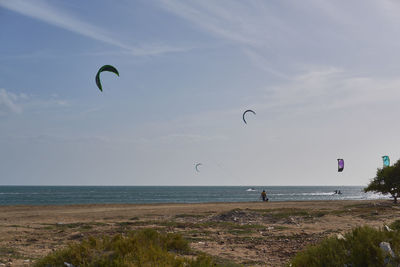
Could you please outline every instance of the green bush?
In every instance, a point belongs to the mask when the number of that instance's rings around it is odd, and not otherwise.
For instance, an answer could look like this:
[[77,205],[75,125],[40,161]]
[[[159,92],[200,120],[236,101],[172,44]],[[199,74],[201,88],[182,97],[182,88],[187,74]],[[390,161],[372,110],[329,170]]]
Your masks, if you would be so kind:
[[400,220],[397,220],[395,221],[391,224],[390,224],[389,228],[393,230],[399,231],[400,229]]
[[198,255],[195,259],[181,256],[190,252],[190,248],[187,241],[177,234],[162,234],[150,229],[143,230],[132,232],[125,236],[120,234],[113,237],[109,237],[95,238],[91,237],[79,243],[71,244],[66,248],[52,253],[40,260],[36,262],[35,267],[56,266],[64,266],[64,262],[72,263],[74,266],[87,267],[91,266],[102,267],[149,266],[215,266],[212,258],[204,254]]
[[391,257],[388,253],[383,251],[378,245],[382,242],[389,242],[392,250],[396,255],[400,255],[400,231],[394,231],[390,232],[383,230],[378,230],[367,226],[355,228],[344,236],[345,239],[339,239],[336,237],[331,237],[324,240],[319,244],[314,246],[310,246],[297,254],[291,262],[291,266],[295,267],[332,266],[350,266],[354,267],[359,266],[397,266],[400,262],[399,257]]

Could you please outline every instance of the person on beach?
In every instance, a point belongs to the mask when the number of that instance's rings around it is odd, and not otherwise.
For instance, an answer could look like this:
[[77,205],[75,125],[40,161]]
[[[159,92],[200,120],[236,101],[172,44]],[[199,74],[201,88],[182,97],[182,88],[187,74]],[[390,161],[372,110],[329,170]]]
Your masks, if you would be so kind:
[[263,201],[268,201],[267,195],[264,189],[261,194],[261,197]]

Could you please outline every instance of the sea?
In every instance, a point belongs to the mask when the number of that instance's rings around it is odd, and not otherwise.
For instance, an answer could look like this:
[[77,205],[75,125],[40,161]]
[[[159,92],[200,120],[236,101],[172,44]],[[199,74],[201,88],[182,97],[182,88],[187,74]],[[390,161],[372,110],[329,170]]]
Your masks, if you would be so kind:
[[[325,200],[358,200],[381,199],[389,198],[389,196],[368,192],[367,194],[363,192],[363,186],[0,186],[0,205],[59,205],[78,204],[133,203],[137,204],[152,203],[196,203],[219,202],[243,202],[260,201],[260,195],[262,190],[266,190],[269,201],[302,201]],[[341,194],[335,194],[335,190],[340,190]]]

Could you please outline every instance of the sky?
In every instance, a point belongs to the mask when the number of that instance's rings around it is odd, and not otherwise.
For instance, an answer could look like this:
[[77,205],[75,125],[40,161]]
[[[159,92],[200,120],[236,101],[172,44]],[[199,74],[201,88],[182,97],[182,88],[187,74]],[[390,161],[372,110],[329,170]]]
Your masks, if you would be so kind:
[[[400,113],[400,2],[395,0],[353,0],[347,1],[325,0],[251,0],[247,1],[177,0],[87,0],[0,0],[0,184],[7,185],[367,185],[382,165],[382,155],[389,155],[393,163],[400,158],[400,125],[397,118]],[[103,93],[96,88],[95,77],[98,68],[107,64],[116,66],[121,76],[102,72]],[[345,159],[345,169],[341,174],[337,172],[337,158]],[[242,112],[253,109],[257,115],[248,114],[246,125],[242,120]],[[195,170],[195,163],[202,163],[200,173]]]

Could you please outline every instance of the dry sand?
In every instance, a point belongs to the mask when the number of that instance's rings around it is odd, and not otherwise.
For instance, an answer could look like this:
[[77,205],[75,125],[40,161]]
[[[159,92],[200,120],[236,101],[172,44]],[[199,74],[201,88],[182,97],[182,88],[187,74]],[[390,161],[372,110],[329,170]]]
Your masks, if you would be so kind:
[[34,260],[62,247],[71,242],[77,242],[91,235],[95,236],[110,235],[140,228],[151,227],[170,232],[179,232],[190,241],[193,249],[201,251],[249,266],[284,266],[296,253],[307,245],[316,243],[325,237],[346,232],[357,226],[366,225],[381,227],[385,224],[389,224],[400,216],[400,207],[393,205],[389,200],[376,200],[374,201],[318,201],[296,202],[274,202],[181,204],[154,204],[138,205],[130,204],[118,205],[114,204],[49,206],[0,206],[0,262],[14,266],[30,266]]

